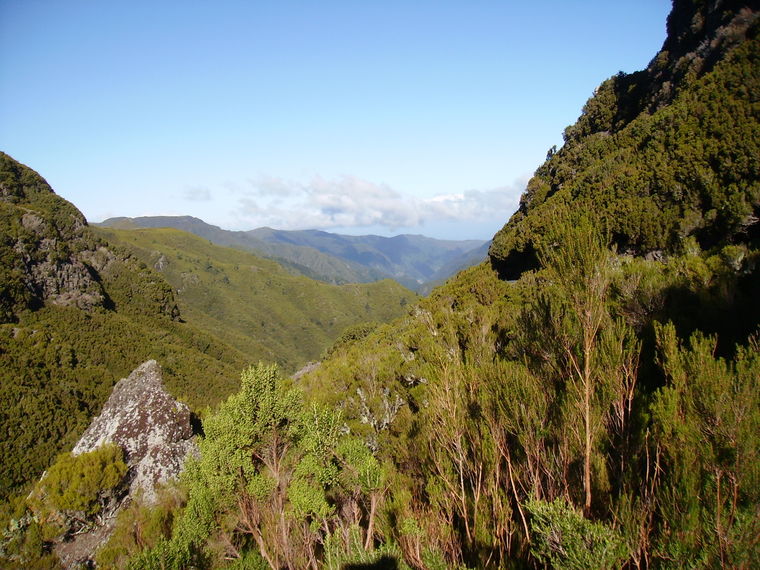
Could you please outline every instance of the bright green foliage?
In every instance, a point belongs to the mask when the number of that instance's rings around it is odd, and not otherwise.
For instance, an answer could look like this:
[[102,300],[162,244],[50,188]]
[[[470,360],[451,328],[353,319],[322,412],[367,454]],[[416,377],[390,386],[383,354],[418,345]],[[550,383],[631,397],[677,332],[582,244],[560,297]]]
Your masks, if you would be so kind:
[[[614,560],[642,564],[654,560],[654,543],[671,534],[670,523],[685,532],[689,520],[667,514],[659,504],[679,505],[661,482],[680,478],[664,462],[662,433],[650,426],[652,394],[659,377],[647,341],[653,316],[674,314],[685,300],[699,308],[680,315],[685,327],[693,326],[723,298],[741,298],[741,276],[752,270],[742,259],[754,259],[753,250],[732,249],[714,254],[696,250],[659,262],[614,255],[584,220],[565,223],[556,216],[552,241],[562,246],[545,253],[547,269],[511,283],[499,282],[485,265],[462,273],[403,318],[335,352],[320,368],[299,379],[313,396],[340,406],[351,430],[377,445],[390,489],[379,518],[382,535],[395,539],[408,563],[421,566],[426,557],[440,556],[445,565],[528,558],[534,538],[528,503],[533,499],[570,506],[577,528],[598,528]],[[732,542],[738,543],[754,531],[752,510],[739,512],[729,530]],[[577,507],[584,507],[584,458],[588,458],[593,503],[585,518],[577,514]],[[757,436],[743,428],[746,449],[757,449]],[[738,430],[739,416],[724,417],[726,429]],[[707,528],[704,514],[693,519],[702,534]],[[714,422],[705,417],[699,420],[703,432]],[[757,466],[758,460],[748,451],[746,465]],[[684,458],[684,443],[671,447]],[[396,396],[404,403],[390,415]],[[586,415],[585,380],[590,380]],[[742,370],[752,361],[744,351]],[[659,561],[677,556],[673,549]]]
[[656,459],[671,475],[661,481],[663,499],[659,506],[667,525],[660,542],[658,556],[705,564],[737,567],[758,564],[756,541],[760,528],[760,515],[757,510],[760,499],[760,353],[756,339],[751,339],[749,347],[738,347],[733,363],[715,357],[715,340],[695,332],[687,348],[680,345],[672,324],[657,328],[663,368],[669,383],[659,391],[652,408],[653,422],[659,444]]
[[[366,448],[345,433],[340,414],[316,405],[306,405],[300,392],[287,386],[273,366],[258,365],[242,372],[240,392],[232,395],[204,421],[204,436],[199,445],[200,457],[187,465],[183,479],[188,491],[187,505],[174,526],[171,540],[156,545],[133,560],[134,568],[150,567],[157,563],[180,568],[192,564],[205,567],[222,557],[241,559],[252,556],[249,552],[254,551],[273,568],[302,568],[314,564],[325,542],[332,534],[345,537],[350,524],[362,529],[365,550],[372,551],[371,536],[373,521],[383,488],[383,470]],[[342,548],[338,539],[332,538],[332,548]]]
[[113,498],[113,493],[126,474],[127,467],[123,460],[123,453],[120,447],[114,444],[106,444],[90,452],[75,455],[68,453],[60,455],[56,461],[47,471],[33,492],[32,505],[43,514],[47,512],[61,513],[83,520],[98,514],[102,509],[106,500]]
[[526,508],[530,515],[531,543],[531,554],[541,563],[555,569],[588,569],[620,567],[627,555],[622,538],[617,532],[603,524],[587,520],[583,515],[561,498],[550,502],[534,500],[527,503]]
[[583,458],[584,509],[589,512],[592,505],[592,463],[600,464],[595,459],[616,399],[619,406],[626,406],[620,399],[630,399],[637,375],[636,364],[639,347],[632,332],[624,322],[612,320],[608,304],[609,292],[613,277],[613,253],[608,250],[596,224],[585,217],[571,216],[558,210],[559,217],[547,231],[547,242],[554,245],[539,248],[539,258],[545,268],[545,278],[550,285],[539,301],[538,311],[528,310],[524,315],[529,333],[543,338],[532,339],[532,345],[540,350],[552,346],[555,352],[552,371],[539,362],[537,367],[560,383],[564,383],[563,420],[566,429],[577,435],[575,442]]
[[384,487],[386,480],[386,475],[382,465],[365,444],[356,438],[348,437],[342,437],[337,447],[337,454],[343,464],[347,468],[342,470],[342,486],[349,489],[353,487],[358,492],[366,494],[381,491]]

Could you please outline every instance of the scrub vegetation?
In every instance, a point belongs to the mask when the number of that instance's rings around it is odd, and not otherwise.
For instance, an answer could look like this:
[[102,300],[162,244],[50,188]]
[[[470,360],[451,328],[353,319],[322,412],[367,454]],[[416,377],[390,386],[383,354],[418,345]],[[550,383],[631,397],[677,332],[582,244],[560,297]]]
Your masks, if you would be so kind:
[[[494,238],[489,261],[461,272],[390,323],[364,324],[347,329],[324,354],[320,365],[294,379],[270,363],[242,367],[239,387],[205,414],[199,456],[188,463],[181,479],[152,510],[136,502],[120,515],[115,532],[98,559],[103,567],[154,568],[700,568],[760,566],[760,185],[759,14],[741,3],[675,0],[665,45],[646,71],[608,79],[587,103],[577,123],[567,129],[565,146],[552,151],[529,184],[520,209]],[[48,561],[44,530],[30,523],[26,535],[14,523],[4,544],[21,546]],[[133,239],[137,258],[147,261],[157,234],[117,234],[121,241]],[[236,270],[208,259],[231,282]],[[164,328],[181,327],[168,312]],[[201,263],[198,251],[188,258],[181,263]]]

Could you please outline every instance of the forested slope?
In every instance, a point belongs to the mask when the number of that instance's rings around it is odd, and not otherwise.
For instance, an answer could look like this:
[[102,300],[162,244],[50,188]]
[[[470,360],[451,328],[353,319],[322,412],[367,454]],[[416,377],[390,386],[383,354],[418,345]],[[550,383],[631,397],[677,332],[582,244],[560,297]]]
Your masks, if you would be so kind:
[[317,369],[293,381],[264,364],[243,371],[240,390],[206,417],[199,457],[186,467],[184,508],[132,509],[122,519],[100,559],[141,568],[233,567],[260,568],[350,567],[433,568],[697,568],[760,567],[760,316],[756,294],[760,287],[760,236],[758,230],[758,11],[743,2],[675,0],[664,48],[645,72],[611,79],[589,101],[577,123],[566,130],[567,143],[538,168],[518,212],[494,239],[490,262],[462,272],[390,325],[352,329],[339,340]]
[[372,283],[331,285],[304,277],[293,276],[276,263],[241,250],[218,246],[187,232],[165,228],[159,229],[114,230],[95,227],[95,232],[111,243],[122,245],[142,261],[152,267],[168,281],[176,293],[175,297],[184,319],[199,329],[217,337],[244,353],[250,362],[264,361],[277,363],[284,372],[292,372],[309,361],[317,359],[345,328],[363,322],[385,322],[404,314],[417,297],[410,291],[388,279]]
[[170,230],[148,230],[119,236],[91,226],[73,205],[56,195],[40,175],[4,154],[0,154],[0,398],[3,404],[0,413],[0,449],[4,458],[0,472],[0,496],[4,496],[39,476],[57,452],[70,447],[107,398],[114,383],[140,363],[153,358],[162,364],[168,389],[198,411],[225,398],[239,386],[239,371],[259,359],[279,363],[284,371],[292,371],[320,355],[347,326],[366,321],[386,321],[404,313],[417,296],[390,280],[366,285],[332,286],[287,274],[279,265],[240,251],[218,247],[187,233]]
[[237,371],[249,361],[240,351],[181,322],[171,287],[154,271],[124,249],[112,246],[95,235],[77,208],[56,195],[41,176],[4,154],[0,154],[0,384],[0,448],[3,458],[0,474],[0,492],[2,496],[39,476],[57,452],[71,446],[106,399],[114,382],[128,373],[137,364],[153,357],[163,364],[169,389],[195,407],[214,403],[237,388]]
[[516,278],[522,271],[537,267],[536,251],[557,207],[566,204],[597,213],[604,230],[619,250],[639,254],[677,251],[684,239],[692,235],[703,249],[756,238],[760,199],[760,137],[758,133],[758,106],[760,55],[757,38],[757,13],[742,2],[717,2],[714,6],[696,2],[676,2],[668,23],[669,35],[662,49],[646,70],[628,75],[621,73],[600,84],[576,123],[564,130],[565,143],[559,151],[552,149],[546,162],[538,168],[521,200],[520,208],[494,238],[489,254],[494,265],[506,278]]
[[392,324],[346,334],[317,369],[293,383],[279,379],[272,369],[258,366],[243,373],[243,390],[210,417],[200,459],[187,470],[188,504],[172,530],[146,550],[125,539],[119,544],[134,555],[134,566],[223,566],[225,557],[251,567],[339,567],[348,561],[417,568],[502,567],[614,568],[757,567],[760,530],[760,316],[755,292],[760,291],[758,77],[757,11],[742,3],[676,0],[668,23],[669,39],[646,71],[605,81],[566,133],[566,144],[538,168],[516,214],[493,240],[490,262],[463,272]]

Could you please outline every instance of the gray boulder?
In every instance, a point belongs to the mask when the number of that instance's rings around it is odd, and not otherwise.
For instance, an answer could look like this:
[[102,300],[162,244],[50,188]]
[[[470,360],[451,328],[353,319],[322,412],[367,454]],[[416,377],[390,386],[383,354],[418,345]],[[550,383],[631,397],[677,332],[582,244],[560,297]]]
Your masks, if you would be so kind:
[[156,486],[177,477],[182,469],[186,457],[195,450],[190,410],[186,405],[177,401],[164,390],[160,365],[154,360],[150,360],[139,366],[127,377],[117,383],[99,415],[93,420],[72,451],[75,455],[91,451],[106,443],[114,443],[123,448],[128,469],[127,476],[130,497],[135,497],[141,492],[145,502],[154,503]]

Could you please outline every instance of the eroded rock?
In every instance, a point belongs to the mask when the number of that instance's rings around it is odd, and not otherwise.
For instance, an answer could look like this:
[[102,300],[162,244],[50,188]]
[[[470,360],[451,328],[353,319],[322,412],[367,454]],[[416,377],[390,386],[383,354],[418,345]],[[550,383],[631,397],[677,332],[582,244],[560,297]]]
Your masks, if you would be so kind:
[[116,504],[107,505],[104,510],[107,514],[85,532],[71,536],[55,545],[55,551],[63,568],[90,567],[95,553],[109,538],[113,531],[117,513],[131,501],[139,497],[143,504],[154,504],[157,498],[157,486],[179,476],[188,455],[197,451],[193,438],[192,416],[188,407],[168,394],[163,387],[161,368],[154,359],[139,366],[127,377],[117,383],[99,415],[94,419],[72,451],[76,455],[89,452],[106,443],[113,443],[122,447],[128,469],[120,493],[116,494]]
[[154,360],[150,360],[137,368],[127,377],[116,384],[100,415],[95,418],[74,448],[73,453],[78,454],[90,451],[107,442],[115,443],[124,450],[128,471],[129,495],[133,497],[142,492],[144,501],[149,503],[155,500],[155,490],[156,486],[178,476],[184,464],[186,456],[195,450],[190,410],[185,404],[178,402],[164,390],[160,365]]

